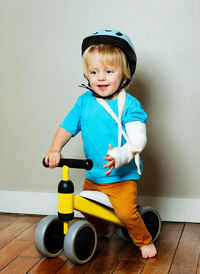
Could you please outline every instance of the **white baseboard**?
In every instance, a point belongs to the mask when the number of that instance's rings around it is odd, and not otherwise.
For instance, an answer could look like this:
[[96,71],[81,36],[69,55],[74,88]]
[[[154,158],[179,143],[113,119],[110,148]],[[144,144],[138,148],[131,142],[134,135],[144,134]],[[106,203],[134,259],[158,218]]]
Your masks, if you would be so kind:
[[[58,193],[34,192],[12,191],[0,191],[0,212],[9,213],[26,214],[49,215],[57,215],[58,211]],[[81,217],[83,216],[80,212],[76,211],[75,212],[75,217]]]
[[162,197],[140,196],[142,197],[138,197],[138,203],[142,205],[147,205],[152,207],[158,211],[163,221],[182,222],[189,222],[200,223],[200,199],[177,198],[163,197]]
[[[57,193],[34,192],[12,191],[0,191],[0,212],[10,213],[27,214],[53,215],[57,214],[58,209],[57,200]],[[140,205],[147,205],[157,209],[160,214],[163,221],[184,222],[200,222],[200,199],[173,198],[165,197],[152,197],[142,196],[137,198]],[[82,217],[81,213],[75,210],[75,217]]]

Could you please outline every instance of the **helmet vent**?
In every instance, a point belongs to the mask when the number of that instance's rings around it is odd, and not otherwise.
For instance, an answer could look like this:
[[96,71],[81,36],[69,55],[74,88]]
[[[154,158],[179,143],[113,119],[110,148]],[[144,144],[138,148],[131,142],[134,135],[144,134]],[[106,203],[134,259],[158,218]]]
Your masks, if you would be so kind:
[[111,29],[107,29],[104,31],[108,32],[112,32],[112,30]]
[[120,36],[124,36],[123,35],[121,32],[117,32],[116,35]]

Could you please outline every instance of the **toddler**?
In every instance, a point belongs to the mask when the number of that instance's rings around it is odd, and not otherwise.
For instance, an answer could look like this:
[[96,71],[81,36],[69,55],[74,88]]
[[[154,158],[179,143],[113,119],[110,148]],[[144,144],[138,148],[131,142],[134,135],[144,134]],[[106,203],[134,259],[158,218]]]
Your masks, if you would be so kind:
[[[139,247],[143,258],[147,258],[154,257],[157,253],[155,246],[152,242],[152,238],[136,208],[137,184],[142,172],[142,163],[139,155],[146,145],[146,127],[145,125],[147,116],[138,100],[126,92],[124,88],[128,86],[135,71],[136,63],[136,56],[134,48],[131,42],[124,32],[114,30],[107,29],[100,30],[85,38],[82,43],[82,51],[84,70],[84,75],[88,81],[88,86],[81,85],[88,90],[79,97],[72,109],[61,124],[56,133],[49,151],[45,157],[45,161],[51,168],[55,168],[59,163],[63,146],[73,137],[81,131],[83,142],[85,157],[93,160],[93,170],[86,171],[86,175],[83,190],[95,190],[100,191],[106,194],[112,203],[115,213],[127,229],[135,245]],[[86,217],[94,224],[98,232],[106,229],[101,220],[88,216]]]

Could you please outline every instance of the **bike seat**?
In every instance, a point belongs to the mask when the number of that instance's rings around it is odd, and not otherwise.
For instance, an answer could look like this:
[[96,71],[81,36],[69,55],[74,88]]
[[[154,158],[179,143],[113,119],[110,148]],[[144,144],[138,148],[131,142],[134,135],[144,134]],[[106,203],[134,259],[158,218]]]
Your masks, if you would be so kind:
[[113,206],[109,199],[107,195],[102,192],[98,191],[86,190],[85,191],[81,191],[79,195],[80,195],[80,196],[93,201],[96,202],[97,202],[106,206],[110,208],[113,208]]

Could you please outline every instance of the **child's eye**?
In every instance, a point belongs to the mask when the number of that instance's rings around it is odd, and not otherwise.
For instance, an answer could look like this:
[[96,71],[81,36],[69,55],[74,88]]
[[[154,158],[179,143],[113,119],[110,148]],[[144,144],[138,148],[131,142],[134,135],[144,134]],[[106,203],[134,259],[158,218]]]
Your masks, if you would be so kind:
[[91,71],[90,74],[94,74],[94,75],[98,73],[95,71]]
[[109,74],[114,72],[112,70],[109,70],[105,71]]

